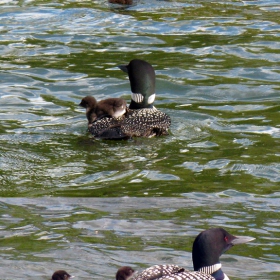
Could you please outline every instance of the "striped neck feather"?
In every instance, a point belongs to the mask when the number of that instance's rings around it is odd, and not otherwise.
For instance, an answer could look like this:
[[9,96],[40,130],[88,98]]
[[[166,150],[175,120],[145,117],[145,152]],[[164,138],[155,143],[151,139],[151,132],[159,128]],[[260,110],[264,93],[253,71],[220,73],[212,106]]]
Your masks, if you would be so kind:
[[200,268],[198,271],[203,272],[203,273],[211,275],[212,274],[220,269],[221,269],[222,266],[221,263],[217,263],[219,264],[215,264],[213,265]]

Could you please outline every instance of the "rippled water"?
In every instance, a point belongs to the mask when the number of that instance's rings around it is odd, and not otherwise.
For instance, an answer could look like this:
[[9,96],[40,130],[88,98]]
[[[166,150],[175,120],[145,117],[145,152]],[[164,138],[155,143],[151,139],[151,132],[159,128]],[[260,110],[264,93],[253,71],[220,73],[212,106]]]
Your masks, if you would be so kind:
[[[113,279],[118,266],[128,264],[138,268],[157,263],[173,262],[191,268],[191,241],[200,230],[213,226],[224,226],[235,234],[247,234],[257,238],[255,242],[235,248],[222,257],[225,270],[232,279],[278,279],[280,270],[279,246],[280,234],[279,216],[280,148],[279,102],[280,76],[280,38],[279,1],[137,1],[137,5],[124,9],[108,6],[107,1],[0,1],[0,175],[2,252],[0,270],[3,279],[47,279],[55,269],[63,267],[81,279]],[[133,58],[145,59],[154,66],[157,76],[157,96],[155,106],[171,116],[172,126],[168,137],[127,141],[106,141],[94,140],[86,132],[87,123],[84,110],[77,106],[85,95],[93,95],[98,99],[109,97],[122,97],[130,101],[129,79],[115,66],[129,62]]]
[[278,279],[280,271],[279,260],[279,206],[279,196],[263,196],[259,197],[233,191],[226,191],[214,194],[192,193],[183,198],[105,198],[62,198],[58,199],[50,198],[29,199],[25,198],[2,198],[0,206],[2,239],[1,254],[1,275],[5,275],[7,279],[47,279],[47,275],[56,269],[64,268],[80,279],[113,279],[118,267],[125,264],[139,269],[150,265],[162,263],[176,263],[192,270],[190,251],[194,238],[202,229],[214,226],[222,226],[240,235],[249,235],[258,238],[248,244],[234,247],[222,257],[224,271],[234,279]]

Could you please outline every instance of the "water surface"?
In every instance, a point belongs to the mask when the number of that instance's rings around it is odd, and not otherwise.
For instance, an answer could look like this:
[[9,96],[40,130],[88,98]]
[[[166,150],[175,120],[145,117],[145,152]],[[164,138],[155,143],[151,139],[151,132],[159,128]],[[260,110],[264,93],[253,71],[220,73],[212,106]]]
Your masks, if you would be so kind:
[[[213,226],[223,226],[235,233],[256,236],[256,241],[244,246],[234,248],[223,257],[224,269],[232,279],[279,279],[279,228],[280,136],[279,113],[280,69],[279,65],[280,7],[278,1],[137,1],[137,5],[123,9],[108,6],[107,1],[45,1],[0,1],[0,183],[2,230],[1,276],[8,279],[47,279],[54,269],[64,267],[81,279],[112,279],[118,266],[128,264],[138,268],[162,262],[177,263],[191,268],[191,244],[195,235],[203,229]],[[130,141],[103,141],[94,139],[86,132],[87,123],[84,110],[77,105],[84,96],[93,95],[98,99],[109,97],[121,97],[130,100],[130,90],[128,77],[116,67],[134,58],[148,60],[155,67],[157,78],[156,107],[171,116],[172,122],[169,136],[149,139],[134,139]]]

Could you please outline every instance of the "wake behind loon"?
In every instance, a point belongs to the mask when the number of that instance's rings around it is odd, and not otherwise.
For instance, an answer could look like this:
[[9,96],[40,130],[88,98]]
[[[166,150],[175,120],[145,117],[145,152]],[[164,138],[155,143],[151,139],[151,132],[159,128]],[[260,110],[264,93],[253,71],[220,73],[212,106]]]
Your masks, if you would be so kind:
[[[121,267],[116,274],[116,280],[183,280],[230,280],[222,270],[222,266],[219,259],[222,254],[234,245],[246,243],[255,239],[255,238],[244,236],[234,236],[232,235],[222,228],[213,228],[204,231],[199,234],[194,241],[192,251],[192,255],[194,271],[189,271],[176,265],[156,265],[148,268],[139,273],[132,273],[131,270],[134,271],[129,267]],[[125,278],[120,278],[126,275],[129,275]]]

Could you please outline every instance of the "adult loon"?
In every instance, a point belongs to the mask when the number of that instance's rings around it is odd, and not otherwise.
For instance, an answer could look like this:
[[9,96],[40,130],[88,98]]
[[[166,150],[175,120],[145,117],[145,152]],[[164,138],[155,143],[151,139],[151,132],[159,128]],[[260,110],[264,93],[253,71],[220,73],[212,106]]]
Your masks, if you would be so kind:
[[[87,109],[87,116],[89,123],[89,130],[93,135],[95,137],[103,139],[124,139],[134,137],[150,137],[155,136],[168,135],[168,128],[170,127],[171,121],[170,117],[166,114],[156,109],[153,105],[155,98],[155,72],[152,66],[144,60],[134,59],[127,65],[122,65],[118,67],[129,74],[131,89],[131,102],[129,106],[126,110],[123,115],[115,116],[109,113],[93,120],[92,115],[96,110],[94,106],[96,106],[91,104],[93,108],[87,107],[89,104],[84,104],[83,99],[80,105],[81,105]],[[103,101],[99,101],[97,104],[101,103]],[[110,98],[105,101],[109,102]],[[121,112],[121,109],[116,111]]]
[[65,271],[63,270],[58,270],[54,272],[52,276],[51,280],[69,280],[70,278],[74,278],[74,276],[72,276]]
[[[220,267],[222,267],[219,258],[222,254],[234,245],[245,243],[254,240],[255,238],[244,236],[234,236],[232,235],[222,228],[213,228],[201,232],[196,238],[193,244],[192,255],[194,271],[188,271],[181,267],[174,265],[156,265],[146,269],[140,273],[130,273],[128,277],[122,279],[126,280],[192,280],[230,280]],[[116,279],[120,280],[119,275],[123,276],[126,275],[125,271],[131,267],[121,267],[116,275]]]

